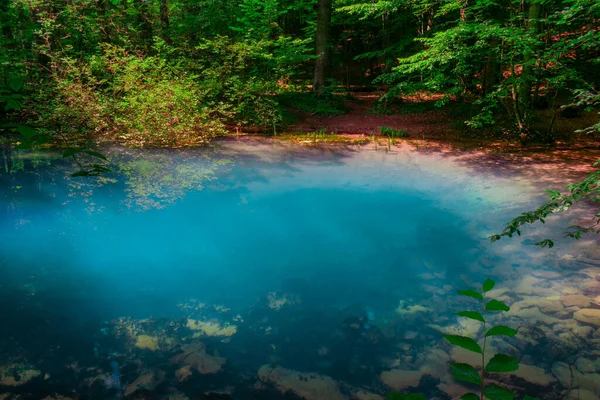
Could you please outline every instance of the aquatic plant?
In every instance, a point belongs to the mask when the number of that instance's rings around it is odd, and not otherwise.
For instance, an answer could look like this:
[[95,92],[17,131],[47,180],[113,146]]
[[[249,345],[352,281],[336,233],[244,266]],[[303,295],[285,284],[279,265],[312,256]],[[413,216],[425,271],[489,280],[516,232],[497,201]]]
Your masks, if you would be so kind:
[[[508,326],[500,325],[490,327],[488,319],[490,314],[498,312],[506,312],[510,310],[509,306],[498,300],[486,298],[487,293],[494,288],[495,282],[488,278],[479,289],[457,290],[460,295],[472,298],[479,302],[481,311],[464,310],[457,313],[458,316],[478,321],[483,325],[483,342],[481,346],[474,338],[457,335],[444,335],[445,339],[453,345],[481,355],[481,364],[479,368],[466,363],[450,362],[452,375],[456,380],[480,386],[479,394],[472,392],[467,393],[461,396],[461,400],[474,400],[486,398],[490,400],[512,400],[517,396],[508,390],[496,384],[486,384],[487,373],[504,373],[517,371],[519,367],[519,363],[517,359],[501,353],[495,355],[486,363],[486,351],[489,340],[499,336],[512,337],[517,334],[517,330]],[[534,398],[526,395],[523,400],[534,400]]]

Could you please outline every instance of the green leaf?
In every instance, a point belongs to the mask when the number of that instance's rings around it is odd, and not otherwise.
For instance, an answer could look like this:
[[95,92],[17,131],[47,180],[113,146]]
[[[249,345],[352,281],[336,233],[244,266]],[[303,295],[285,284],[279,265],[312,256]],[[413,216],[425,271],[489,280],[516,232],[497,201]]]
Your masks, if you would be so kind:
[[516,335],[518,331],[514,329],[506,326],[496,326],[491,328],[485,333],[486,338],[487,337],[494,336],[501,336],[499,335],[505,336],[512,337]]
[[482,294],[474,290],[470,289],[466,290],[457,290],[458,294],[465,296],[471,297],[479,300],[483,300],[484,298]]
[[9,98],[6,102],[6,105],[4,109],[6,111],[13,110],[17,110],[21,109],[21,105],[18,101]]
[[485,397],[491,400],[513,400],[516,396],[516,395],[505,389],[499,386],[495,385],[489,385],[484,389],[483,393]]
[[8,83],[9,87],[14,91],[17,92],[23,87],[24,83],[24,79],[20,78],[11,78]]
[[491,290],[492,290],[495,285],[495,281],[493,281],[493,280],[489,278],[484,282],[483,287],[483,292],[487,292]]
[[460,397],[460,400],[480,400],[480,396],[474,393],[470,392],[465,394]]
[[503,354],[497,354],[490,359],[486,367],[486,371],[491,372],[510,372],[518,370],[519,364],[517,359]]
[[65,158],[71,157],[83,151],[83,149],[79,148],[70,148],[72,149],[67,149],[63,152],[62,157]]
[[554,247],[554,243],[553,241],[549,239],[546,239],[539,242],[537,242],[534,244],[543,248],[545,247],[552,248]]
[[458,316],[469,318],[475,320],[482,322],[486,322],[483,316],[478,312],[474,311],[462,311],[457,313]]
[[94,157],[99,158],[103,160],[107,161],[107,159],[103,154],[90,150],[83,150],[83,152]]
[[524,400],[540,400],[540,399],[536,397],[532,397],[528,395],[525,395],[523,399]]
[[25,139],[30,140],[36,135],[36,131],[33,127],[26,125],[18,125],[17,128],[18,131]]
[[497,300],[490,300],[486,305],[485,307],[485,311],[509,311],[510,307],[505,304],[504,303]]
[[460,381],[466,382],[479,385],[481,384],[481,377],[478,371],[472,366],[468,364],[464,363],[452,363],[451,361],[450,365],[452,374],[454,378]]
[[426,400],[426,397],[420,394],[409,394],[405,395],[398,393],[391,393],[386,396],[386,399],[393,400]]
[[444,335],[444,338],[452,344],[467,350],[477,353],[482,354],[482,350],[478,343],[474,340],[470,338],[462,336],[456,335]]

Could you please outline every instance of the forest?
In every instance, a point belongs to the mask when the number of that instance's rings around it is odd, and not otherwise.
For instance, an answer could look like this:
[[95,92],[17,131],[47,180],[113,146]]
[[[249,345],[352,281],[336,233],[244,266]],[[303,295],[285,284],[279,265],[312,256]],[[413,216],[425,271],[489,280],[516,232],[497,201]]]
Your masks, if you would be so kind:
[[600,389],[600,0],[0,0],[0,400],[247,400],[598,400]]
[[357,91],[376,91],[378,98],[373,113],[397,113],[413,94],[441,110],[451,104],[457,125],[476,136],[548,143],[564,138],[593,137],[598,127],[593,122],[573,133],[555,132],[556,118],[575,118],[597,106],[599,100],[600,4],[594,0],[559,0],[509,1],[475,0],[397,0],[364,2],[356,0],[189,0],[75,0],[71,1],[3,0],[0,5],[0,48],[2,117],[9,122],[1,129],[5,139],[21,134],[20,141],[35,144],[106,139],[120,140],[139,146],[173,146],[205,144],[215,136],[229,132],[259,132],[271,134],[284,130],[295,118],[291,108],[318,114],[345,113],[343,101]]

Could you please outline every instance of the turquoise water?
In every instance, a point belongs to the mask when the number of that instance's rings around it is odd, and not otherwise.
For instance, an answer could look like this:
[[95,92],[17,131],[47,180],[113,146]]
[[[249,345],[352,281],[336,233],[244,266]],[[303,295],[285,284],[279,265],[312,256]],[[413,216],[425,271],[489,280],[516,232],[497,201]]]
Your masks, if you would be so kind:
[[[83,398],[111,398],[115,389],[108,384],[84,382],[97,372],[73,372],[70,364],[109,370],[109,361],[118,360],[124,372],[123,388],[137,378],[139,360],[168,374],[147,390],[164,399],[175,389],[188,396],[221,387],[233,387],[231,398],[249,398],[260,365],[273,363],[292,370],[318,373],[383,394],[386,390],[377,379],[389,356],[395,354],[408,332],[417,331],[420,342],[412,348],[424,348],[437,339],[435,332],[422,329],[426,322],[442,325],[456,321],[449,311],[454,289],[466,287],[492,274],[491,267],[516,266],[531,260],[538,251],[514,241],[491,246],[486,236],[501,229],[504,222],[539,201],[526,183],[476,171],[450,158],[410,152],[300,149],[269,145],[227,145],[213,150],[162,151],[113,149],[107,152],[116,166],[104,179],[68,177],[68,163],[24,156],[12,174],[4,174],[1,200],[0,259],[4,327],[1,333],[5,363],[18,360],[50,376],[47,380],[35,379],[14,391],[33,398],[68,390]],[[220,372],[208,379],[201,373],[181,382],[173,380],[175,367],[169,360],[181,345],[200,340],[228,361]],[[237,328],[235,333],[214,335],[188,329],[190,320]],[[426,316],[403,316],[398,306],[424,305],[429,311]],[[140,335],[155,338],[159,351],[134,347]]]

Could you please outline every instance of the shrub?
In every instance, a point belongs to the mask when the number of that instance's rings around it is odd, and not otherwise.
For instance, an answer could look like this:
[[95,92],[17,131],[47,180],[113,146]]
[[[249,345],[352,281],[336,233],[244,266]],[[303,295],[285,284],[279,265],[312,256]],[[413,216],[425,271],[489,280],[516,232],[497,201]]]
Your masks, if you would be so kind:
[[380,126],[379,129],[380,134],[389,138],[405,138],[409,136],[409,134],[406,130],[398,129],[394,129],[390,127],[386,126]]

